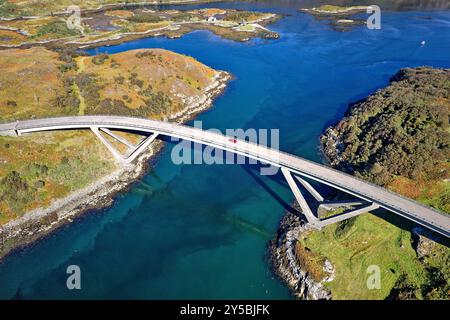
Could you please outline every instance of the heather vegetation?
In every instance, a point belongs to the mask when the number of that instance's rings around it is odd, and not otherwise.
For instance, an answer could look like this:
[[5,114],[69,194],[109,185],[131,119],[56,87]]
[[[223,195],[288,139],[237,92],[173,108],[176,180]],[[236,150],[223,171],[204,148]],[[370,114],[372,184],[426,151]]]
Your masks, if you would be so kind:
[[450,100],[450,70],[436,70],[429,68],[419,68],[415,69],[404,69],[394,76],[390,86],[351,106],[343,120],[328,130],[322,138],[325,153],[329,158],[332,165],[380,185],[387,186],[402,193],[403,189],[409,189],[406,195],[417,199],[426,198],[431,199],[441,192],[441,197],[436,198],[434,205],[442,210],[450,212],[448,180],[450,169],[450,131],[449,122]]
[[[14,45],[35,44],[39,42],[45,42],[55,46],[64,47],[68,45],[83,45],[88,44],[97,45],[102,42],[115,43],[146,36],[159,35],[163,34],[174,38],[179,37],[194,30],[205,29],[209,30],[220,36],[238,41],[245,41],[254,37],[276,38],[277,34],[264,28],[249,27],[243,29],[241,24],[251,24],[256,23],[265,25],[279,18],[280,16],[268,13],[232,10],[210,9],[186,10],[148,10],[140,8],[129,8],[120,10],[112,9],[96,12],[83,12],[80,29],[72,29],[67,26],[68,15],[63,12],[38,16],[34,13],[32,18],[0,21],[0,45]],[[46,1],[42,1],[40,5],[50,5]],[[214,17],[214,21],[208,21]]]
[[59,21],[55,20],[57,21],[50,21],[50,22],[39,27],[36,33],[33,37],[38,38],[40,38],[46,35],[56,36],[59,37],[64,37],[75,36],[79,34],[79,31],[75,29],[69,29],[66,22],[64,21]]
[[[189,57],[163,50],[140,50],[111,55],[86,56],[81,52],[67,48],[51,51],[41,47],[26,49],[15,49],[0,51],[0,65],[3,85],[0,89],[0,119],[4,121],[65,115],[92,114],[128,115],[159,119],[170,116],[188,107],[187,98],[200,100],[217,75],[216,71]],[[87,186],[117,168],[114,160],[104,146],[88,131],[43,132],[16,138],[0,137],[0,225],[10,221],[35,208],[48,206],[54,200]],[[128,135],[127,140],[137,142],[139,138]]]
[[14,16],[19,13],[19,9],[18,8],[14,3],[7,0],[0,0],[0,16],[3,17],[10,17]]
[[[414,69],[401,69],[391,80],[391,84],[365,99],[351,105],[344,119],[328,129],[321,138],[325,154],[333,166],[437,208],[450,214],[450,188],[449,184],[450,134],[449,122],[450,100],[450,70],[422,67]],[[387,215],[382,219],[369,213],[303,236],[297,245],[307,247],[314,254],[330,259],[337,271],[335,280],[327,284],[336,299],[356,298],[421,299],[448,299],[450,290],[450,250],[446,245],[420,237],[411,231],[414,225],[403,219]],[[368,290],[366,284],[366,268],[373,264],[379,266],[382,273],[382,290]]]

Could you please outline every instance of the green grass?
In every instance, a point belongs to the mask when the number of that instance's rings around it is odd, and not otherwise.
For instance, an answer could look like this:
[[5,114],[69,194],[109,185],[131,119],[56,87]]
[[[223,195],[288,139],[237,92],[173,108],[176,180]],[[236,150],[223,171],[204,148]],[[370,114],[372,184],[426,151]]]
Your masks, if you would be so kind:
[[438,209],[444,212],[450,213],[450,181],[445,181],[447,182],[442,182],[443,188],[441,191],[431,197],[427,197],[422,195],[418,200],[423,203]]
[[317,8],[317,9],[321,11],[334,12],[355,10],[359,10],[365,7],[352,6],[344,7],[345,6],[327,5],[323,5]]
[[339,208],[334,208],[334,210],[322,210],[322,212],[320,214],[320,218],[322,219],[338,215],[350,210],[351,210],[351,208],[347,209],[348,208],[344,208],[338,207]]
[[242,25],[237,28],[237,31],[252,32],[254,32],[256,28],[254,27],[256,26],[250,25]]
[[11,17],[15,15],[17,11],[18,10],[16,5],[13,3],[9,3],[8,1],[4,0],[0,0],[0,16],[5,17]]
[[53,21],[40,27],[34,37],[38,38],[43,36],[46,35],[50,34],[56,37],[62,37],[75,36],[80,34],[77,30],[72,30],[67,27],[67,23],[63,21]]
[[346,9],[346,7],[331,5],[323,5],[318,8],[318,9],[324,11],[335,11],[342,10]]
[[[408,283],[412,283],[417,287],[423,287],[427,282],[427,274],[424,267],[417,258],[411,243],[411,234],[380,218],[370,214],[366,214],[355,219],[346,226],[342,224],[336,224],[326,227],[322,231],[312,232],[304,239],[300,240],[300,245],[304,245],[316,253],[328,258],[336,268],[336,278],[331,282],[326,284],[331,291],[334,299],[383,299],[387,297],[398,280],[402,275],[406,275]],[[367,269],[371,265],[378,265],[381,272],[381,289],[368,290],[366,282],[368,277]]]

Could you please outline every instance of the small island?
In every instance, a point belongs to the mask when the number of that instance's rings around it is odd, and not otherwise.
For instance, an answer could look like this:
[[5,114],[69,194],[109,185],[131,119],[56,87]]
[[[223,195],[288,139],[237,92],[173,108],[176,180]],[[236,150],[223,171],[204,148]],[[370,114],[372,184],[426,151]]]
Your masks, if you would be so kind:
[[352,18],[353,15],[367,11],[368,6],[348,6],[326,5],[322,5],[318,7],[308,8],[301,8],[300,11],[313,15],[316,19],[329,21],[331,25],[335,30],[342,31],[349,31],[351,27],[365,24],[365,20],[361,19]]
[[[309,299],[449,299],[449,255],[448,240],[431,233],[418,226],[387,214],[366,214],[326,227],[319,231],[309,229],[297,215],[288,213],[282,221],[277,235],[270,246],[272,261],[277,274],[287,283],[297,298]],[[450,214],[450,166],[448,161],[450,153],[449,115],[450,111],[450,70],[422,67],[413,69],[403,69],[393,76],[389,86],[350,106],[343,119],[326,130],[320,140],[325,155],[332,166],[434,207]],[[366,284],[366,270],[375,260],[382,270],[383,284],[381,290],[368,290]]]

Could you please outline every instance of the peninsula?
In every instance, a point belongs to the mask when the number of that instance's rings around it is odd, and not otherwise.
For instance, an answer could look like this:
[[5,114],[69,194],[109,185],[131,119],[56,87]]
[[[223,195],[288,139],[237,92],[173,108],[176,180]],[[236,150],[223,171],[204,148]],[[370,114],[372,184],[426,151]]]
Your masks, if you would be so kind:
[[[398,219],[384,213],[362,215],[316,231],[310,229],[296,216],[290,213],[283,219],[278,233],[271,246],[272,259],[277,272],[289,285],[297,297],[308,299],[448,299],[449,286],[449,255],[448,240],[444,239],[402,219]],[[392,78],[389,86],[350,106],[344,119],[326,130],[321,139],[324,153],[332,166],[449,213],[449,172],[450,139],[449,126],[450,98],[448,89],[450,85],[450,70],[423,67],[414,69],[402,69]],[[379,290],[369,290],[366,285],[366,271],[372,261],[376,261],[382,273],[384,286]]]
[[[135,50],[112,55],[83,56],[71,51],[53,52],[41,46],[28,49],[13,49],[0,51],[0,67],[3,71],[0,86],[0,121],[6,121],[54,116],[94,114],[117,114],[175,121],[184,121],[210,106],[214,97],[222,92],[230,76],[227,72],[213,70],[190,57],[159,49]],[[88,209],[105,207],[111,203],[111,196],[123,189],[145,172],[147,160],[161,147],[160,142],[129,166],[118,166],[105,148],[92,133],[80,131],[44,133],[12,139],[7,137],[0,137],[0,207],[1,239],[0,256],[43,235]],[[145,137],[117,132],[115,134],[137,143]]]

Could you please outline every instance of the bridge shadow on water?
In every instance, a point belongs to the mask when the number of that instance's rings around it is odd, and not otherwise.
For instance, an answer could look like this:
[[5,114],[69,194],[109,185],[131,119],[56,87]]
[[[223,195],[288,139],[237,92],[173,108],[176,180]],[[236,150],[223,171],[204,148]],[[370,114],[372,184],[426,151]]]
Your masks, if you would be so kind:
[[[259,175],[260,174],[253,171],[259,170],[261,166],[255,165],[241,165],[245,172],[254,180],[270,195],[287,211],[297,215],[302,214],[296,210],[265,182],[263,180]],[[288,188],[287,183],[283,183],[278,172],[278,174],[271,177],[272,180],[283,186]]]
[[[381,208],[380,209],[372,210],[370,213],[403,230],[412,233],[413,247],[416,249],[418,242],[418,236],[412,231],[416,228],[419,234],[431,239],[439,244],[450,247],[450,239],[426,228],[405,218]],[[291,203],[286,202],[282,197],[259,176],[260,165],[242,165],[243,169],[266,191],[288,212],[304,217],[301,211],[294,208],[295,199],[293,199]],[[323,186],[316,184],[313,186],[326,198],[338,198],[342,200],[342,198],[349,198],[346,194],[327,186]],[[298,185],[301,191],[313,212],[317,212],[319,204],[301,185]],[[282,174],[279,172],[278,174],[270,177],[271,180],[290,191],[290,189]],[[315,182],[311,181],[309,182],[312,184]]]
[[[448,247],[450,246],[450,240],[443,236],[420,225],[398,215],[392,213],[384,209],[380,208],[370,212],[378,217],[399,228],[411,233],[413,229],[420,230],[420,234],[432,239],[437,242]],[[248,164],[248,157],[245,164],[235,164],[241,166],[247,174],[271,196],[276,201],[283,207],[285,211],[303,217],[303,213],[295,208],[295,199],[291,195],[292,203],[288,202],[280,196],[278,191],[274,190],[274,188],[268,185],[260,175],[261,163],[255,164]],[[355,200],[355,198],[351,198],[346,194],[331,187],[317,183],[317,182],[304,178],[326,199]],[[313,213],[317,216],[319,204],[303,186],[297,183],[298,186],[305,199],[308,203]],[[289,186],[280,170],[277,174],[267,177],[272,181],[283,188],[291,191]],[[161,136],[157,138],[166,144],[173,146],[180,142],[167,136]],[[141,132],[130,130],[120,130],[130,133],[141,135],[146,134]],[[413,246],[417,245],[418,236],[413,233]],[[207,146],[199,145],[197,150],[203,152]],[[223,152],[223,162],[226,158],[228,152]],[[191,149],[191,156],[194,157],[194,150]],[[190,146],[194,146],[193,142]]]
[[[286,202],[283,198],[260,177],[259,172],[255,172],[260,170],[261,166],[259,165],[242,165],[243,169],[266,191],[283,207],[286,211],[296,215],[304,217],[303,213],[296,209],[294,205],[295,201],[292,195],[292,202],[290,203]],[[319,204],[300,184],[298,186],[308,203],[310,207],[313,212],[317,212]],[[290,188],[280,170],[276,175],[270,176],[271,181],[276,183],[291,193]],[[315,185],[316,189],[322,194],[328,195],[330,191],[328,187],[322,187]]]

